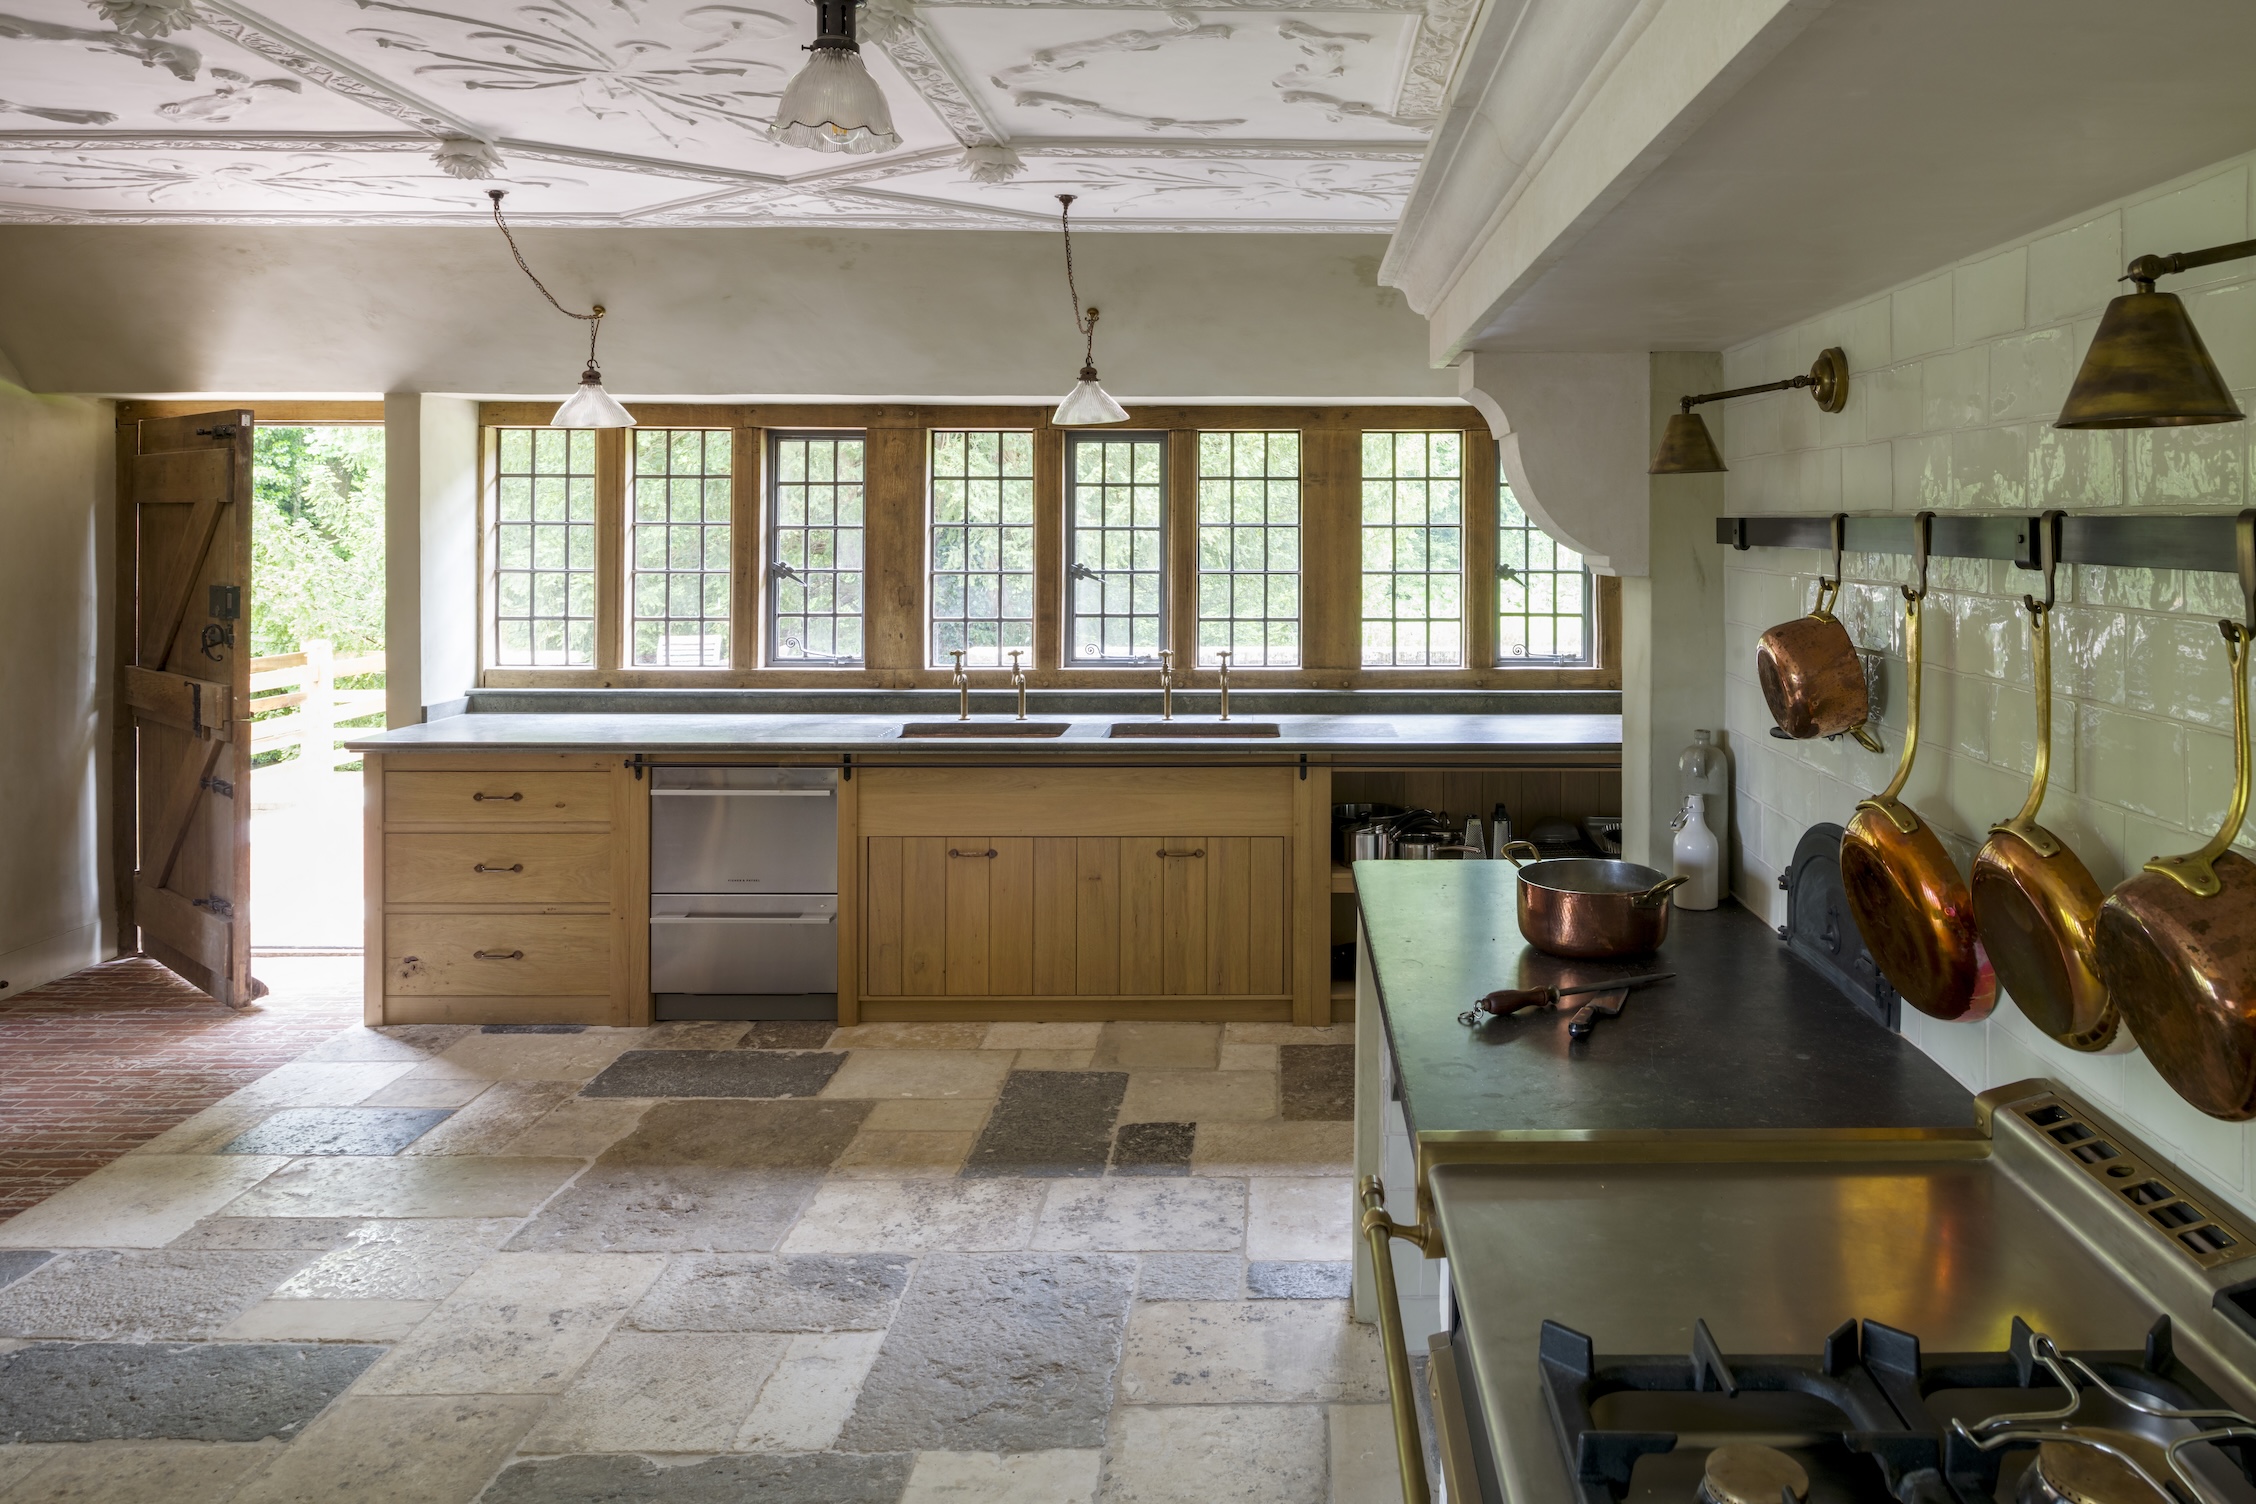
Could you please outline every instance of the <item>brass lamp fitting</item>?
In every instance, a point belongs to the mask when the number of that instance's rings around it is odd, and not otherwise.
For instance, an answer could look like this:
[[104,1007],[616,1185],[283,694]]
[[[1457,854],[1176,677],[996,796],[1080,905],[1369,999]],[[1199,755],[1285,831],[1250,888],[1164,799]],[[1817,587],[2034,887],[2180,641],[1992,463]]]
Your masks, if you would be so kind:
[[2240,421],[2243,416],[2178,296],[2153,290],[2157,278],[2220,262],[2256,256],[2256,239],[2163,256],[2144,255],[2130,262],[2123,278],[2136,289],[2109,302],[2055,426],[2064,430],[2178,426]]
[[1840,413],[1848,401],[1849,373],[1844,352],[1838,347],[1823,349],[1807,374],[1776,382],[1704,394],[1688,395],[1681,399],[1680,412],[1669,418],[1661,441],[1647,473],[1655,475],[1721,473],[1727,469],[1703,420],[1692,409],[1697,405],[1746,395],[1807,388],[1823,412]]

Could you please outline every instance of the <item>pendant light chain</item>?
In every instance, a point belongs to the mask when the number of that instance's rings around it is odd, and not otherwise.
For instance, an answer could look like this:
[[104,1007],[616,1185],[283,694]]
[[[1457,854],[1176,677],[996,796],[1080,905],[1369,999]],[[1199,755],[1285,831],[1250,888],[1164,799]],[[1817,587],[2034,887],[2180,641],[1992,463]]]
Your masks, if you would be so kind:
[[607,312],[601,304],[594,305],[593,313],[578,313],[562,305],[532,270],[518,247],[502,213],[503,189],[489,189],[488,193],[492,203],[495,222],[503,234],[519,267],[552,307],[568,317],[589,323],[590,344],[588,362],[591,369],[596,366],[596,342],[601,320]]
[[1081,380],[1092,380],[1096,377],[1093,358],[1093,342],[1098,312],[1095,308],[1088,309],[1085,320],[1075,281],[1070,231],[1070,206],[1075,200],[1075,195],[1062,194],[1057,197],[1061,205],[1061,227],[1063,234],[1066,269],[1075,328],[1085,336],[1085,359]]

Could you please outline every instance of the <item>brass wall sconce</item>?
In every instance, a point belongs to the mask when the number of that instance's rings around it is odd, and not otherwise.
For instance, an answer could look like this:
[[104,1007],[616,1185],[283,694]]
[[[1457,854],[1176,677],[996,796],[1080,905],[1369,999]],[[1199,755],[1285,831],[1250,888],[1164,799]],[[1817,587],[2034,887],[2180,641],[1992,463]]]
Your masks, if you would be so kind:
[[2256,256],[2256,239],[2163,256],[2144,255],[2129,263],[2124,276],[2137,290],[2110,301],[2055,426],[2066,430],[2177,426],[2240,421],[2243,417],[2179,297],[2153,291],[2156,278],[2212,264]]
[[1691,410],[1697,405],[1752,394],[1807,388],[1823,412],[1839,413],[1846,405],[1850,377],[1844,352],[1838,346],[1822,350],[1808,373],[1784,381],[1682,397],[1680,412],[1670,417],[1648,473],[1655,475],[1722,473],[1727,469],[1703,420]]

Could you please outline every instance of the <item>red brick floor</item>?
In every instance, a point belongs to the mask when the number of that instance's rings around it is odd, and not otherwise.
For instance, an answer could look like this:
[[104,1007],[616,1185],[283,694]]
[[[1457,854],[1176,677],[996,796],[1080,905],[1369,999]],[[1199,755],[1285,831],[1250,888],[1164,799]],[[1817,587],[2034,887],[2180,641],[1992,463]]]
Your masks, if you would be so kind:
[[351,1025],[360,1018],[360,958],[261,958],[255,969],[272,991],[242,1012],[222,1008],[153,962],[132,958],[108,963],[0,1003],[0,1220],[13,1216]]

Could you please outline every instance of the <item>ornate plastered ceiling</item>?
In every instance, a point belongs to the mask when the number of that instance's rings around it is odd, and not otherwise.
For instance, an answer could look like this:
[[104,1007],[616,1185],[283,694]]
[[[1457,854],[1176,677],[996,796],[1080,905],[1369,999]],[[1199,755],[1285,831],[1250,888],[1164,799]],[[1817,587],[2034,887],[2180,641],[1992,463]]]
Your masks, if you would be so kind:
[[[1077,193],[1076,220],[1144,230],[1386,230],[1400,213],[1478,0],[1239,0],[1178,10],[1124,0],[868,0],[861,13],[865,58],[892,106],[901,148],[852,158],[768,142],[767,120],[813,29],[813,9],[797,0],[270,0],[260,12],[217,0],[0,0],[0,222],[423,224],[478,220],[497,186],[519,222],[603,226],[785,225],[1018,228],[1054,223],[1056,194]],[[116,29],[170,9],[186,24],[158,35]]]

